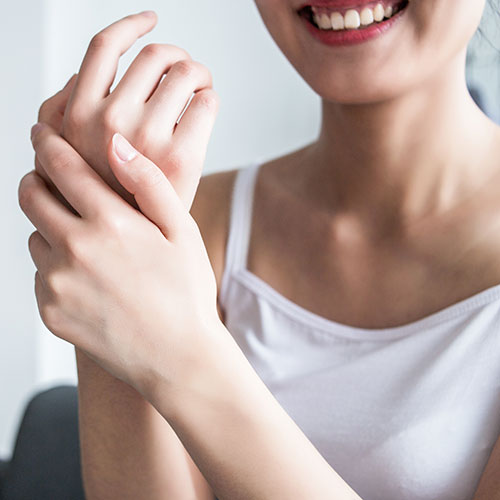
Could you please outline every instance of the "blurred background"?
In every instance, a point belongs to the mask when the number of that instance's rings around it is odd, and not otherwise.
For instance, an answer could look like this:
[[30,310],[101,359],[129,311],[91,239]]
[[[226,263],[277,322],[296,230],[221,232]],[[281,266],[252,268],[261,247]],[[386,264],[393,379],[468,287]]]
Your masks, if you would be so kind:
[[[221,97],[221,108],[208,153],[205,173],[234,168],[298,148],[316,138],[319,120],[319,100],[299,77],[276,48],[261,22],[252,0],[183,1],[175,0],[84,0],[34,0],[13,2],[2,0],[3,27],[0,32],[1,92],[0,146],[4,156],[0,172],[0,232],[3,243],[0,247],[0,406],[0,458],[8,459],[11,455],[18,424],[26,403],[35,392],[60,384],[76,384],[76,367],[73,347],[47,332],[39,317],[34,294],[34,267],[28,251],[27,240],[34,229],[18,207],[17,188],[20,178],[33,167],[33,155],[29,138],[30,126],[35,123],[41,102],[59,90],[71,75],[76,73],[91,36],[110,23],[130,13],[152,8],[159,14],[159,23],[155,30],[139,41],[120,63],[119,78],[143,45],[153,42],[169,43],[181,46],[212,71],[215,88]],[[497,123],[500,117],[500,19],[489,6],[484,16],[480,34],[471,42],[467,67],[467,78],[474,98]]]

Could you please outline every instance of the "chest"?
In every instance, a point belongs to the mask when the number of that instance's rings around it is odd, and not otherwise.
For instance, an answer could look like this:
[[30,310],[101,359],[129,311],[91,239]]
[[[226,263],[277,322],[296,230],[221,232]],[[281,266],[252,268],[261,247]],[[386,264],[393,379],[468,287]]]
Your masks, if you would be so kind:
[[419,235],[407,241],[393,241],[389,238],[374,244],[362,243],[349,235],[349,229],[339,224],[335,226],[324,218],[309,213],[301,206],[256,190],[247,265],[248,270],[270,285],[276,291],[298,305],[322,317],[349,325],[364,328],[380,328],[397,326],[420,319],[500,283],[500,237],[500,225],[496,217],[477,217],[471,212],[446,221],[441,224],[429,224],[419,229]]

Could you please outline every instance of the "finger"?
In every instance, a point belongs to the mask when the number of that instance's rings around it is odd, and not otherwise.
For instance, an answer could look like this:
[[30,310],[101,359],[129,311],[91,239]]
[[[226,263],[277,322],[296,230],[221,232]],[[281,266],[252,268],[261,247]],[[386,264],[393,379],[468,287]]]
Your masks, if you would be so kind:
[[174,140],[182,151],[187,151],[194,153],[206,150],[215,122],[219,108],[219,98],[217,93],[212,89],[208,88],[200,91],[195,94],[189,105],[175,129]]
[[52,182],[49,178],[43,167],[39,161],[37,155],[35,155],[35,159],[34,162],[35,166],[35,170],[46,183],[49,188],[50,189],[55,188]]
[[116,74],[119,57],[131,47],[135,41],[153,29],[157,21],[157,17],[154,12],[149,11],[128,16],[112,24],[93,37],[82,63],[75,86],[74,92],[71,99],[72,104],[76,99],[84,105],[95,102],[107,96]]
[[60,243],[65,235],[70,231],[75,229],[78,222],[78,218],[72,214],[64,207],[59,203],[49,191],[44,182],[36,172],[32,171],[25,175],[20,182],[18,192],[18,198],[21,209],[47,242],[52,246]]
[[35,274],[35,294],[36,298],[37,306],[42,322],[47,326],[45,321],[47,310],[47,306],[53,302],[53,296],[46,284],[44,278],[38,270]]
[[28,246],[31,257],[38,271],[42,275],[47,272],[51,248],[47,240],[43,237],[39,231],[34,231],[30,236],[28,240]]
[[127,140],[119,134],[115,134],[110,142],[108,149],[108,159],[110,167],[118,180],[126,190],[133,194],[142,213],[147,217],[161,230],[165,237],[172,241],[176,238],[182,220],[186,217],[187,213],[174,189],[165,175],[156,165],[133,148]]
[[53,96],[46,100],[41,106],[39,110],[38,119],[39,122],[45,122],[57,130],[59,130],[62,122],[62,120],[66,106],[72,91],[76,80],[76,74],[74,74],[68,81],[63,88]]
[[182,117],[174,132],[173,141],[175,149],[182,152],[193,164],[199,168],[199,172],[186,172],[182,170],[175,172],[173,177],[169,178],[187,208],[190,209],[197,190],[210,138],[219,108],[219,99],[217,93],[212,89],[205,89],[196,93]]
[[45,286],[45,283],[38,269],[35,274],[35,293],[37,304],[39,311],[41,310],[42,306],[46,299],[47,295],[47,290]]
[[157,87],[162,77],[177,61],[190,59],[189,54],[182,49],[171,45],[155,44],[150,44],[143,48],[139,54],[134,60],[127,70],[125,74],[110,96],[113,100],[118,99],[128,103],[145,103]]
[[173,65],[159,85],[157,89],[151,97],[146,106],[146,117],[145,119],[149,129],[165,130],[165,124],[170,128],[170,132],[173,132],[176,123],[189,101],[193,97],[193,93],[212,86],[212,79],[211,74],[207,68],[196,61],[182,60]]
[[67,201],[62,195],[52,181],[48,176],[43,167],[38,159],[37,155],[35,155],[35,170],[45,182],[48,189],[51,194],[64,206],[72,213],[75,215],[79,215],[76,211]]
[[92,219],[99,218],[100,213],[132,208],[116,193],[105,182],[85,161],[72,147],[72,146],[47,125],[37,124],[32,140],[33,146],[40,162],[48,176],[69,204],[84,218]]

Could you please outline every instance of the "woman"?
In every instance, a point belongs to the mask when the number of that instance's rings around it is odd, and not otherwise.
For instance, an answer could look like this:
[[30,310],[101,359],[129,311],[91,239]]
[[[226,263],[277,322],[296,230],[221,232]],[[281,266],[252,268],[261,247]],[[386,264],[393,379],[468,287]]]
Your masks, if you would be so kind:
[[[499,176],[500,130],[473,104],[464,81],[466,46],[478,26],[485,3],[457,0],[357,2],[337,0],[256,0],[261,16],[279,47],[323,101],[320,137],[307,147],[263,164],[203,177],[197,190],[203,159],[218,104],[208,72],[177,47],[154,45],[144,49],[110,95],[118,56],[155,24],[154,13],[143,13],[117,22],[93,38],[77,78],[44,105],[32,134],[38,169],[22,178],[19,195],[21,207],[37,228],[28,242],[37,269],[35,287],[41,317],[52,332],[77,346],[84,483],[88,498],[202,498],[417,499],[498,499],[500,450],[493,449],[500,430],[498,339],[500,288]],[[196,95],[179,122],[178,118],[193,90]],[[157,131],[172,130],[166,140]]]

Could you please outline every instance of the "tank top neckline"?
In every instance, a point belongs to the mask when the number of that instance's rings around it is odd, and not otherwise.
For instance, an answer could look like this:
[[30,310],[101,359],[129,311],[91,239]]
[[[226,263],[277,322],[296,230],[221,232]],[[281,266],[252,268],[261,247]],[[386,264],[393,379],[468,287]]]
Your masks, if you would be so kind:
[[224,308],[227,301],[232,280],[234,280],[258,297],[277,309],[291,320],[307,328],[313,328],[327,334],[357,340],[381,341],[394,340],[434,326],[445,321],[454,319],[477,308],[491,304],[500,299],[500,283],[487,288],[426,316],[405,324],[383,328],[366,328],[353,326],[326,318],[303,307],[289,299],[247,268],[247,257],[251,232],[254,190],[258,173],[262,162],[256,162],[238,170],[232,192],[229,231],[226,249],[226,256],[220,291],[220,300]]

